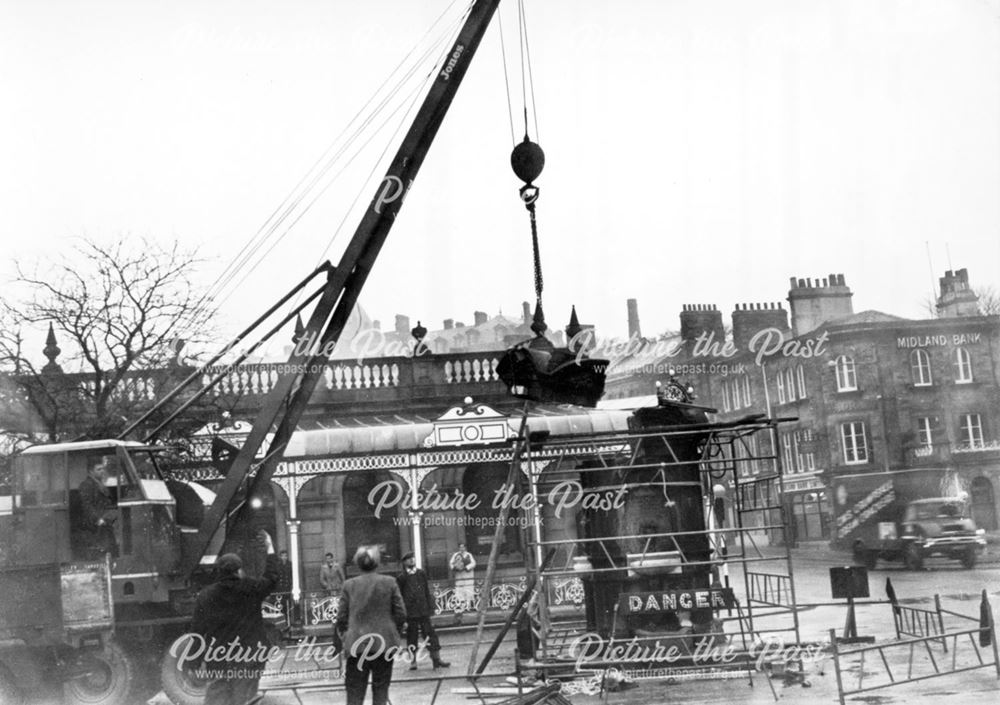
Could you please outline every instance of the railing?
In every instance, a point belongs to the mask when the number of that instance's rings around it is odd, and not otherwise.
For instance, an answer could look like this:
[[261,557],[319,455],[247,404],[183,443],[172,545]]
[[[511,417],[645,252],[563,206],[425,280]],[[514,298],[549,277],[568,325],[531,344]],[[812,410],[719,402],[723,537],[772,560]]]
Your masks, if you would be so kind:
[[791,576],[778,574],[752,572],[748,570],[747,575],[749,586],[749,592],[748,599],[753,601],[772,606],[793,606]]
[[[897,602],[892,605],[897,639],[905,636],[916,637],[939,636],[945,632],[939,595],[935,595],[935,610],[901,605]],[[947,641],[943,637],[940,642],[947,653]]]
[[[412,357],[373,358],[362,360],[332,361],[325,366],[317,390],[323,392],[378,389],[403,386],[416,382],[418,377],[421,384],[489,383],[497,381],[496,367],[499,361],[500,352],[458,353]],[[222,366],[208,368],[203,376],[203,384],[218,375],[223,375],[217,387],[218,395],[263,395],[271,390],[286,367],[286,363],[259,363],[241,365],[232,369]],[[419,367],[421,374],[414,374]]]
[[[893,642],[844,650],[839,647],[835,630],[829,631],[840,705],[845,705],[848,696],[958,673],[992,667],[1000,678],[1000,658],[997,647],[995,625],[985,589],[983,592],[979,618],[944,610],[940,606],[939,596],[935,596],[936,612],[903,607],[894,602],[898,630],[900,614],[907,614],[905,628],[917,631],[926,629],[931,635],[901,639]],[[942,615],[957,618],[967,625],[973,622],[977,626],[945,631]],[[858,674],[855,683],[846,683],[849,671]],[[933,645],[941,645],[943,653],[935,655]]]
[[[483,581],[480,580],[469,586],[458,585],[448,586],[432,582],[431,589],[435,604],[435,614],[439,615],[452,613],[459,617],[465,613],[479,611],[482,598]],[[546,594],[549,606],[581,608],[584,600],[584,589],[581,579],[574,576],[563,578],[552,578],[546,581]],[[512,609],[526,588],[526,578],[522,576],[512,582],[495,582],[491,587],[487,609],[506,611]]]
[[[324,365],[317,391],[365,390],[398,387],[413,384],[486,384],[499,381],[496,368],[503,351],[492,351],[451,353],[368,358],[330,361]],[[200,382],[204,385],[219,375],[216,387],[209,393],[211,397],[265,395],[273,388],[287,367],[285,362],[245,363],[234,366],[216,365],[204,369]],[[173,385],[189,373],[191,368],[165,367],[128,372],[114,390],[112,399],[136,402],[153,401],[159,398]],[[87,373],[69,373],[62,375],[69,387],[75,385],[83,394],[93,396],[97,390],[92,375]]]
[[[338,612],[340,591],[315,591],[303,593],[300,601],[301,623],[304,627],[329,626],[336,620]],[[291,593],[285,592],[271,594],[262,604],[262,613],[264,618],[269,621],[284,626],[290,625],[296,621],[293,614],[294,604]]]
[[[471,593],[463,586],[449,586],[438,583],[431,583],[431,590],[435,603],[435,615],[453,614],[457,616],[478,611],[482,595],[483,580],[473,583]],[[337,619],[340,591],[313,591],[301,593],[299,622],[305,627],[328,626]],[[582,608],[584,597],[583,583],[578,577],[550,579],[546,582],[549,605],[563,607]],[[526,578],[522,576],[513,581],[495,583],[491,588],[487,609],[506,612],[512,609],[526,588]],[[270,595],[262,604],[262,614],[266,620],[288,626],[296,621],[293,614],[294,605],[290,592],[278,592]]]

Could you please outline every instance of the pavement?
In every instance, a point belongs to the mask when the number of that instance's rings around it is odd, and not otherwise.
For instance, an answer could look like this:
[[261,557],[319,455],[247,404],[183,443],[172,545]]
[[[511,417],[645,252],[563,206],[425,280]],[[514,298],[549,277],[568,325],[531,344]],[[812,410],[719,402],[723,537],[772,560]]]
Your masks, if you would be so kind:
[[[851,565],[851,557],[824,544],[802,544],[792,551],[799,611],[769,618],[757,617],[756,629],[790,629],[797,619],[802,647],[789,669],[774,657],[779,645],[758,645],[753,655],[760,670],[722,673],[705,680],[703,674],[656,672],[657,678],[624,683],[618,691],[598,693],[598,677],[567,680],[563,693],[573,705],[604,705],[684,703],[839,703],[836,670],[833,665],[829,629],[842,631],[847,611],[844,602],[830,599],[828,566]],[[993,604],[1000,602],[1000,538],[993,536],[978,568],[969,572],[949,563],[930,563],[924,572],[914,573],[888,563],[870,572],[871,599],[859,601],[856,611],[859,634],[872,636],[882,649],[843,657],[841,675],[844,689],[852,690],[890,682],[889,678],[902,679],[992,662],[996,653],[991,647],[977,647],[978,631],[941,643],[896,646],[892,608],[884,602],[884,578],[891,578],[902,605],[933,609],[933,594],[939,594],[942,608],[948,610],[946,631],[978,629],[980,592],[985,589]],[[426,660],[413,672],[402,662],[396,664],[390,698],[397,705],[456,705],[469,702],[500,703],[514,693],[477,697],[474,686],[465,677],[475,641],[475,631],[468,627],[441,629],[442,655],[453,666],[435,671]],[[323,642],[287,650],[281,668],[261,680],[265,705],[310,705],[342,701],[344,695],[338,662],[322,658]],[[1000,672],[992,666],[846,696],[846,703],[921,705],[995,703],[1000,701]],[[506,679],[514,674],[513,635],[508,635],[477,686],[482,690],[511,687]],[[481,661],[498,628],[487,630],[477,655]],[[743,576],[735,569],[731,584],[742,586]],[[151,705],[168,705],[162,694],[149,701]],[[838,646],[843,650],[864,649],[868,644]],[[787,649],[794,640],[786,638],[780,645]],[[953,615],[968,615],[971,621]]]

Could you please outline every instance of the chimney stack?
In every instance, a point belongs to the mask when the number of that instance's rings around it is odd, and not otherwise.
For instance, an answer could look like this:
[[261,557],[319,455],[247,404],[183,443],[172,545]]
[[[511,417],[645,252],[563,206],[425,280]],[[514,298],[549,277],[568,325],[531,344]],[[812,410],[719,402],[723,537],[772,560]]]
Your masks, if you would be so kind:
[[954,272],[950,270],[945,272],[945,276],[939,279],[940,294],[936,303],[936,307],[939,317],[948,318],[979,315],[978,296],[970,287],[967,269],[963,268]]
[[474,314],[475,326],[479,326],[484,324],[488,321],[488,316],[485,312],[479,311],[475,311]]
[[744,351],[749,349],[749,341],[762,330],[770,328],[779,330],[783,337],[790,337],[790,331],[787,312],[780,303],[771,303],[761,304],[737,304],[732,314],[733,338],[733,344],[739,350]]
[[628,334],[630,339],[637,339],[641,338],[641,332],[639,320],[637,300],[634,298],[627,299],[628,325]]
[[818,277],[815,283],[810,279],[801,279],[791,278],[788,299],[790,305],[792,334],[796,337],[806,334],[827,322],[853,314],[852,293],[846,284],[844,274],[831,274],[821,281]]
[[410,332],[411,328],[409,316],[398,314],[395,317],[395,325],[394,330],[401,340],[408,341],[411,335]]
[[721,312],[714,305],[704,304],[684,304],[680,315],[681,331],[681,336],[686,354],[690,356],[696,341],[699,337],[704,335],[706,340],[710,337],[712,342],[721,347],[725,342],[725,335]]

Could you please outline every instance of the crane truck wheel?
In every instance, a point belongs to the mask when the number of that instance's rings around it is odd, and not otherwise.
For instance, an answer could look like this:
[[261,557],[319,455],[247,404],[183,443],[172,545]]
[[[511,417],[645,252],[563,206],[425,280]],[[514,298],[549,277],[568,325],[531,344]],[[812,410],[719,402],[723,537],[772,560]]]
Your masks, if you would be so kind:
[[976,550],[970,548],[964,551],[961,557],[961,565],[966,569],[973,569],[977,562]]
[[108,641],[102,650],[83,653],[80,663],[87,669],[84,674],[67,681],[64,685],[64,704],[69,705],[134,705],[133,692],[138,680],[136,667],[128,653],[116,642]]
[[188,635],[182,635],[167,649],[161,661],[160,676],[163,691],[174,705],[203,705],[209,683],[208,681],[197,678],[188,665],[181,666],[178,655],[184,652],[184,647],[178,645],[182,640],[189,639]]

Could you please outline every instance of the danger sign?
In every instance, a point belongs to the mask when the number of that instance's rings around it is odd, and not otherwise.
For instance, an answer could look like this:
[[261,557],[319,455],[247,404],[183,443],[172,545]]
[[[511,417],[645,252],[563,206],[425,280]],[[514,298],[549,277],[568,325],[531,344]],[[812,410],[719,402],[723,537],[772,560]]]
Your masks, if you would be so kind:
[[619,610],[625,615],[660,613],[703,608],[720,609],[732,607],[736,602],[731,588],[706,588],[701,589],[640,593],[626,593],[620,595]]

